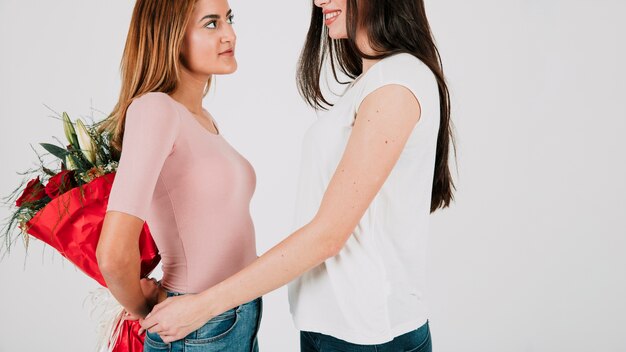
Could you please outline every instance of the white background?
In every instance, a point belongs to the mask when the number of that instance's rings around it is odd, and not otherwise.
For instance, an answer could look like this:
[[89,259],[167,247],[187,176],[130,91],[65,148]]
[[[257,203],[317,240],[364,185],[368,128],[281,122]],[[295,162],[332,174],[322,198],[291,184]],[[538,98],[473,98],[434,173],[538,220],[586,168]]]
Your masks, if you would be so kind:
[[[543,351],[626,351],[626,156],[626,135],[625,2],[617,0],[429,0],[426,5],[452,90],[453,115],[458,135],[458,190],[454,207],[433,217],[430,258],[430,318],[434,347],[437,352],[469,351],[518,352]],[[52,136],[63,137],[62,127],[43,104],[76,117],[93,115],[98,121],[113,108],[119,89],[118,69],[132,8],[133,1],[58,0],[54,1],[0,0],[0,194],[8,195],[22,178],[14,173],[34,166],[35,156],[28,144],[53,141]],[[225,136],[256,168],[258,183],[251,210],[256,224],[259,255],[291,232],[301,137],[316,115],[298,96],[295,84],[295,67],[309,21],[309,1],[230,1],[236,15],[238,73],[220,77],[204,105],[217,119]],[[98,285],[39,242],[33,240],[27,258],[20,242],[0,265],[0,351],[93,351],[95,343],[95,325],[82,301]],[[285,287],[265,296],[265,307],[260,337],[261,351],[298,351],[298,334],[290,320]],[[9,210],[2,207],[0,214],[4,219]]]

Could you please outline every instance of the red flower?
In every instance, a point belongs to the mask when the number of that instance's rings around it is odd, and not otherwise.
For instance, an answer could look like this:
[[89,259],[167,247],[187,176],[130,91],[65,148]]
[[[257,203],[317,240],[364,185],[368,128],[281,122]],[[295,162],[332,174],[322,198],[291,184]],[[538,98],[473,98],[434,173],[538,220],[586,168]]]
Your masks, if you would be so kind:
[[45,192],[52,200],[74,187],[74,170],[63,170],[51,178],[48,183],[45,187]]
[[32,203],[37,201],[45,197],[46,195],[43,184],[40,181],[38,177],[29,181],[26,187],[21,196],[17,199],[16,204],[17,207],[21,207],[24,203]]

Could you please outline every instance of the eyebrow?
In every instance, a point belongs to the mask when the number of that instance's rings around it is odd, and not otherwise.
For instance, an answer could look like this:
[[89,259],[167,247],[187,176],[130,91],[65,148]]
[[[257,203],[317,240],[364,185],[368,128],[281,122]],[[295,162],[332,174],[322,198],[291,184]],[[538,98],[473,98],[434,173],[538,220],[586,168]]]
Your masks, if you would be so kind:
[[[200,22],[206,19],[220,19],[220,15],[214,14],[210,14],[201,18],[199,21]],[[232,13],[232,9],[229,9],[227,13],[226,12],[226,17],[229,17]]]

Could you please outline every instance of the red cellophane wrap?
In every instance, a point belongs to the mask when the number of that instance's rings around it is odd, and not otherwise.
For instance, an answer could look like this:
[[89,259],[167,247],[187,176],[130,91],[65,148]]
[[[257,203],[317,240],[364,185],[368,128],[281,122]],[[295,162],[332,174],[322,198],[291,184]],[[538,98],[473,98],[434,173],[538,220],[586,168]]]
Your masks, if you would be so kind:
[[[102,226],[115,173],[111,173],[95,179],[85,185],[73,189],[54,199],[36,214],[27,224],[27,232],[34,237],[43,241],[54,248],[86,274],[106,288],[106,284],[98,267],[96,256],[96,250]],[[113,351],[124,352],[143,351],[144,336],[138,334],[139,325],[138,321],[123,320],[119,338]],[[146,223],[139,238],[139,245],[141,256],[141,277],[146,276],[154,269],[160,260],[158,250]]]

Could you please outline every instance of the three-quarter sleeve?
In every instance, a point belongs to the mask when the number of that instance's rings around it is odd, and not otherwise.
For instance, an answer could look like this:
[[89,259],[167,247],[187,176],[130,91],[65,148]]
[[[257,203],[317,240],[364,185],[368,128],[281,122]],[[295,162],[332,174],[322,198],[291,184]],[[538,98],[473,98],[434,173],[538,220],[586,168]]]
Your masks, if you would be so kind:
[[121,157],[110,195],[108,204],[107,211],[120,211],[137,217],[146,220],[155,188],[160,174],[167,157],[173,152],[180,125],[180,117],[170,97],[163,93],[148,93],[132,101],[127,110]]

